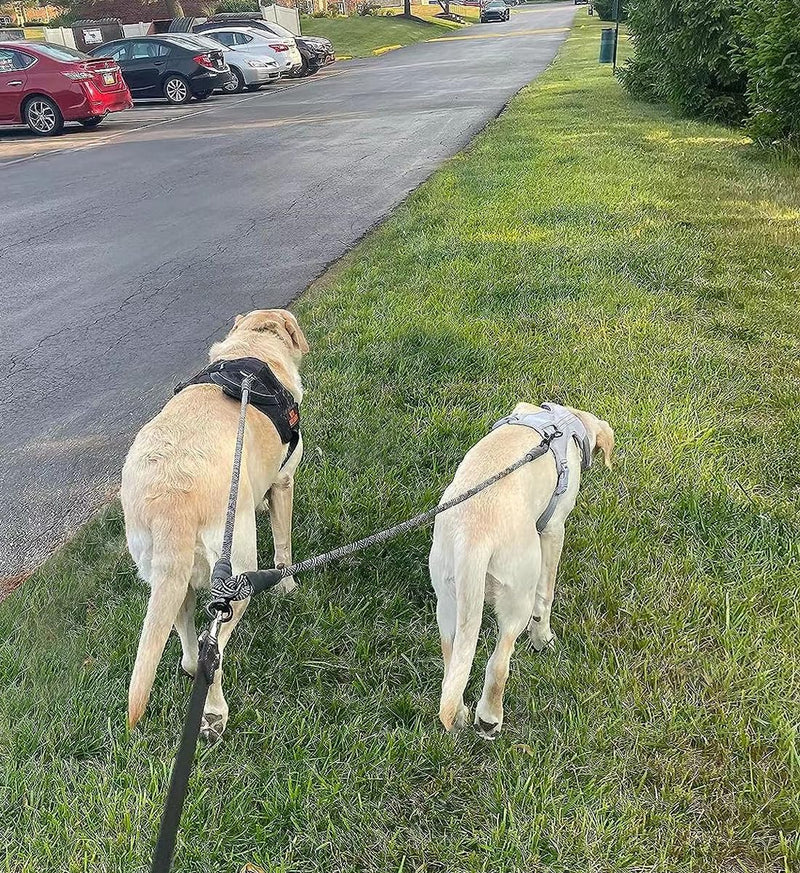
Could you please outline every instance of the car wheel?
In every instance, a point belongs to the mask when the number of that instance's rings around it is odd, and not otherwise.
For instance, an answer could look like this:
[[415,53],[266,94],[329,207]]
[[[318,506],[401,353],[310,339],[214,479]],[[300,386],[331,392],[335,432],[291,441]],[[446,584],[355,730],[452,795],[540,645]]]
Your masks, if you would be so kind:
[[239,69],[231,66],[230,70],[234,77],[223,87],[223,91],[230,94],[241,93],[245,87],[245,81],[243,75]]
[[255,92],[260,90],[263,86],[263,84],[253,84],[247,86],[246,89],[249,92]]
[[301,78],[307,76],[309,68],[306,58],[302,58],[302,63],[300,68],[291,72],[290,74],[290,78]]
[[195,95],[195,101],[201,102],[208,99],[212,95],[213,91],[206,91],[208,92],[203,92]]
[[53,136],[58,135],[63,131],[64,125],[63,115],[54,101],[44,96],[35,96],[26,101],[22,114],[24,122],[35,135],[42,136]]
[[178,105],[187,103],[192,97],[187,81],[182,76],[176,75],[169,75],[163,84],[163,92],[166,99],[172,104]]
[[89,129],[93,129],[97,127],[101,124],[105,117],[101,116],[102,117],[96,117],[84,119],[79,122],[84,128]]

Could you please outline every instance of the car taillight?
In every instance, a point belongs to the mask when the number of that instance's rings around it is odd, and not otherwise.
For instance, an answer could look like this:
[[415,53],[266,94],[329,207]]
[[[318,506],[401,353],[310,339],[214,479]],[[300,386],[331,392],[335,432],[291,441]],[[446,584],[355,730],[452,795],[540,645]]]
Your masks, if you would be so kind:
[[66,77],[72,80],[78,81],[83,80],[90,80],[94,78],[94,74],[90,72],[86,71],[79,71],[64,71],[63,74]]
[[277,52],[289,51],[289,45],[282,43],[277,43],[275,44],[270,44],[270,48]]
[[206,54],[202,54],[197,56],[192,59],[199,65],[209,69],[216,69],[210,55]]

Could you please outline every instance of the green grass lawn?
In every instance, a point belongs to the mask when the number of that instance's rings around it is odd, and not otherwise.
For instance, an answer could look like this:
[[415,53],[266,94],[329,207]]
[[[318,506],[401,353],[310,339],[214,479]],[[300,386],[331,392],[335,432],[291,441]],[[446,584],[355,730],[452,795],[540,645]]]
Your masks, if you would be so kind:
[[405,45],[443,35],[443,28],[435,24],[383,15],[385,16],[360,16],[342,17],[333,19],[323,18],[303,17],[301,24],[303,34],[325,37],[331,40],[337,55],[359,57],[370,56],[374,49],[394,45]]
[[[418,532],[327,572],[305,576],[294,597],[254,602],[228,650],[225,676],[232,717],[223,743],[201,752],[184,815],[177,871],[236,873],[246,861],[286,872],[484,871],[786,873],[798,869],[798,687],[800,543],[798,440],[800,429],[800,173],[796,164],[758,154],[736,131],[673,118],[659,108],[630,102],[597,60],[600,23],[581,12],[558,61],[464,152],[437,173],[296,308],[313,346],[305,376],[305,458],[297,484],[295,554],[299,559],[380,528],[434,504],[467,448],[520,399],[551,399],[595,411],[616,427],[619,452],[615,469],[589,471],[568,531],[553,614],[560,647],[543,657],[521,644],[512,663],[503,736],[494,744],[442,733],[436,720],[441,662],[426,564],[430,532]],[[12,873],[146,870],[190,686],[177,676],[178,640],[170,641],[145,721],[130,738],[124,728],[126,689],[146,600],[126,553],[119,509],[114,506],[0,607],[0,856]],[[474,705],[492,635],[488,617],[467,699]],[[261,520],[261,559],[270,564],[268,524]]]

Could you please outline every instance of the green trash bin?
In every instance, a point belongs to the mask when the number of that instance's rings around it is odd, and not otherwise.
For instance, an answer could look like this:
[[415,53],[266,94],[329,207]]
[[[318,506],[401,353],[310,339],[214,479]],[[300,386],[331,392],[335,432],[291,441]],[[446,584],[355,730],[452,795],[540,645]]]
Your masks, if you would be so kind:
[[614,28],[603,28],[601,32],[600,63],[612,63],[614,56],[614,50],[615,32]]

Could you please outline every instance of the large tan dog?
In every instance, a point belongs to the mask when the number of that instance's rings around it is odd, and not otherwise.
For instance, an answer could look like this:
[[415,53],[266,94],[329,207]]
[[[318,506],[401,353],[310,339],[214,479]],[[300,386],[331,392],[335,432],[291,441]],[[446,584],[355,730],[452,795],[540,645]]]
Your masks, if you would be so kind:
[[[240,404],[224,395],[217,385],[191,385],[173,397],[156,417],[139,431],[123,467],[121,495],[129,550],[151,592],[130,685],[128,719],[131,728],[139,721],[146,707],[158,664],[173,624],[182,642],[182,669],[192,676],[197,669],[198,643],[194,620],[196,589],[210,586],[210,572],[221,551]],[[301,442],[283,468],[287,450],[270,418],[253,407],[248,407],[232,555],[233,574],[257,568],[255,511],[267,495],[277,564],[291,564],[291,535],[294,474],[302,456]],[[254,357],[266,364],[299,404],[303,394],[298,365],[309,346],[293,314],[283,310],[258,310],[237,318],[228,336],[210,349],[210,361]],[[206,701],[202,731],[209,740],[219,737],[225,728],[229,710],[222,691],[221,664]],[[248,601],[235,602],[233,619],[222,626],[219,638],[220,654],[245,610]],[[281,583],[282,590],[291,590],[295,583],[291,578]]]
[[[464,726],[470,714],[462,699],[476,651],[485,599],[493,603],[500,629],[496,647],[488,663],[482,695],[476,709],[475,727],[485,739],[495,739],[503,724],[503,695],[515,642],[526,626],[537,652],[555,641],[549,625],[555,580],[564,540],[564,523],[575,504],[580,483],[582,451],[571,437],[565,454],[570,477],[565,491],[557,500],[553,513],[540,533],[536,529],[556,490],[557,477],[553,454],[549,453],[527,464],[469,500],[437,516],[429,562],[432,581],[437,597],[437,611],[444,665],[439,717],[447,731]],[[441,501],[455,497],[518,460],[541,442],[541,434],[529,427],[504,425],[492,431],[468,452]],[[587,412],[570,409],[584,430],[589,456],[600,448],[609,467],[615,435],[608,423]],[[520,403],[513,412],[517,417],[543,412],[541,407]]]

